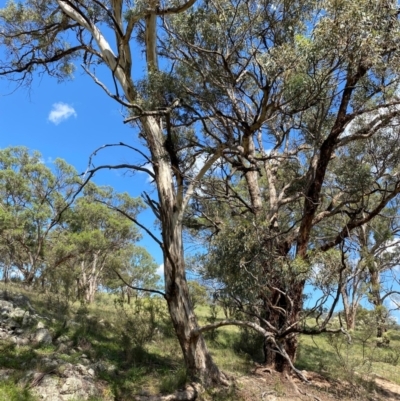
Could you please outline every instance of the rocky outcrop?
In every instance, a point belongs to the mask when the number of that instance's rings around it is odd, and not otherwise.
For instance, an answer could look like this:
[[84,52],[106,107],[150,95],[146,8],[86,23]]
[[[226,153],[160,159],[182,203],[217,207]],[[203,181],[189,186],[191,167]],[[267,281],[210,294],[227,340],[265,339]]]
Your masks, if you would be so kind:
[[22,295],[13,295],[4,292],[0,292],[0,340],[7,340],[19,345],[26,345],[30,343],[30,338],[34,325],[38,323],[40,317],[35,312],[30,304],[28,299]]
[[[50,345],[57,347],[53,354],[42,356],[39,352],[29,365],[26,371],[18,371],[0,366],[0,380],[4,380],[23,374],[20,383],[28,388],[39,400],[52,401],[87,400],[91,397],[96,397],[107,400],[103,393],[104,384],[95,378],[97,372],[111,369],[106,364],[99,362],[93,363],[89,357],[73,347],[73,342],[66,334],[55,339],[50,328],[45,326],[49,319],[38,314],[30,303],[28,298],[22,295],[0,292],[0,343],[20,346],[32,346],[32,348]],[[66,362],[70,355],[74,355],[75,363]]]

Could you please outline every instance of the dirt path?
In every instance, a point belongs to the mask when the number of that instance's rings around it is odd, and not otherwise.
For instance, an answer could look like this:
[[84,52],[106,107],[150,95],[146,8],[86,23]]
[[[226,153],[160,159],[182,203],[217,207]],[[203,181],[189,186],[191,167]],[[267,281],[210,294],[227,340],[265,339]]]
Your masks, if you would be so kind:
[[[378,393],[381,394],[386,397],[385,399],[389,401],[399,401],[400,399],[400,386],[394,383],[389,381],[382,377],[377,376],[375,379],[375,383],[378,389]],[[400,368],[399,370],[399,376],[400,374]]]

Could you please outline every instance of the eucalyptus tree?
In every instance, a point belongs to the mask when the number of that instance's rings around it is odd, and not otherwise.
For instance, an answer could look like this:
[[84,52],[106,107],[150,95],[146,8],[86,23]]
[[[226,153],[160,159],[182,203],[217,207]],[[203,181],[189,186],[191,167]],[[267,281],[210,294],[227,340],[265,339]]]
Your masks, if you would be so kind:
[[45,266],[48,238],[59,222],[59,212],[66,207],[67,202],[78,188],[79,180],[73,168],[61,160],[56,160],[52,170],[43,163],[41,155],[37,152],[29,152],[25,147],[11,147],[0,150],[0,237],[2,262],[6,270],[16,268],[23,277],[24,283],[30,284],[41,275]]
[[388,308],[384,305],[393,297],[400,293],[397,287],[399,280],[398,267],[400,262],[399,243],[399,220],[397,206],[395,209],[385,209],[376,219],[354,231],[348,246],[351,250],[353,262],[347,270],[347,285],[342,287],[342,294],[346,323],[349,329],[356,329],[356,315],[361,299],[365,299],[373,306],[377,329],[377,338],[383,336],[388,318]]
[[[0,75],[14,80],[19,84],[29,84],[38,74],[45,73],[60,80],[69,78],[76,64],[80,65],[106,93],[127,109],[127,122],[138,124],[140,131],[139,135],[147,148],[147,153],[124,144],[144,158],[143,162],[112,166],[106,168],[124,168],[145,171],[154,179],[159,199],[154,200],[145,195],[161,226],[161,240],[150,233],[162,249],[164,255],[165,295],[171,317],[190,375],[199,377],[202,381],[219,383],[227,381],[213,361],[202,336],[191,304],[186,280],[182,240],[182,222],[183,214],[195,187],[207,170],[221,154],[222,148],[209,146],[193,130],[175,129],[171,126],[171,116],[180,102],[157,88],[162,83],[163,87],[174,86],[163,82],[169,75],[160,70],[158,61],[157,30],[160,24],[157,20],[161,16],[182,14],[192,7],[196,0],[159,2],[155,0],[143,1],[119,0],[28,0],[19,2],[10,2],[0,12],[0,44],[4,49],[6,56],[0,63]],[[141,50],[140,45],[144,46],[146,53],[147,75],[138,80],[134,76],[132,67]],[[112,74],[114,87],[107,87],[94,73],[102,68]],[[194,171],[195,155],[203,152],[205,162],[201,169]],[[92,176],[103,167],[87,170],[86,181]],[[154,169],[147,169],[144,163],[150,163]]]
[[119,290],[124,298],[126,293],[128,305],[130,303],[132,296],[139,297],[149,295],[149,290],[160,289],[160,283],[161,278],[157,272],[158,266],[154,259],[146,249],[140,246],[135,245],[130,248],[125,256],[109,273],[103,281],[103,285],[112,290]]
[[[354,230],[368,223],[398,196],[400,189],[398,140],[399,136],[399,10],[397,1],[336,1],[331,0],[265,1],[201,1],[187,13],[169,16],[163,20],[167,37],[161,39],[161,53],[172,60],[180,84],[173,89],[186,105],[186,111],[175,115],[174,125],[181,127],[200,126],[205,135],[224,148],[215,177],[202,186],[198,196],[217,198],[228,204],[233,216],[251,215],[229,247],[223,248],[231,255],[252,249],[247,236],[252,231],[258,243],[258,251],[252,256],[264,254],[257,270],[251,262],[256,259],[231,257],[232,268],[240,274],[247,268],[249,276],[262,277],[269,294],[264,300],[268,307],[263,322],[284,347],[284,352],[294,361],[297,345],[297,333],[303,331],[300,321],[304,288],[310,273],[312,256],[343,245]],[[202,207],[192,212],[225,235],[221,242],[227,242],[235,233],[228,222],[226,230],[221,230],[221,224]],[[285,369],[288,361],[282,361],[282,353],[273,342],[270,347],[270,361],[280,370]],[[247,196],[235,190],[238,174],[242,176],[247,186]],[[327,329],[325,320],[314,332]],[[340,264],[339,273],[345,268]]]
[[88,183],[85,188],[83,195],[76,199],[68,211],[64,212],[62,224],[54,234],[52,244],[53,258],[58,265],[62,265],[58,260],[63,260],[70,268],[68,275],[74,277],[78,298],[84,302],[92,303],[99,286],[105,277],[112,274],[106,270],[112,270],[112,273],[128,260],[134,256],[133,245],[140,237],[137,229],[132,222],[120,213],[109,208],[106,203],[114,198],[123,198],[131,207],[125,210],[134,218],[142,210],[143,204],[141,199],[134,199],[125,194],[116,194],[109,188],[98,187],[92,183]]

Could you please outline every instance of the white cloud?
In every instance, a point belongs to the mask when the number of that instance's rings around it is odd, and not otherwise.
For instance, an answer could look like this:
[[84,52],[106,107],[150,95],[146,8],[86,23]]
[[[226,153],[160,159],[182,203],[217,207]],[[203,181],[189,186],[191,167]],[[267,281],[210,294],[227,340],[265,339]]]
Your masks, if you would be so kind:
[[[152,163],[146,163],[143,167],[147,169],[152,173],[154,174],[154,169]],[[147,178],[146,182],[149,183],[153,182],[153,180],[152,176],[148,175],[147,174]]]
[[[144,171],[137,171],[138,174],[141,174],[146,175],[146,183],[153,183],[154,181],[152,176],[146,172]],[[142,167],[148,170],[153,174],[154,174],[154,171],[153,164],[149,162],[149,163],[144,164]]]
[[164,278],[164,264],[162,264],[164,263],[160,264],[156,272],[157,272],[158,275],[162,278]]
[[62,102],[57,102],[59,103],[54,103],[48,117],[48,120],[56,125],[57,125],[63,121],[64,121],[73,116],[77,118],[77,113],[73,107],[67,104]]
[[195,162],[193,168],[195,174],[197,174],[204,166],[207,160],[207,156],[203,154],[201,154],[196,157]]
[[396,310],[396,309],[399,310],[400,308],[400,299],[395,298],[395,299],[389,296],[388,305],[389,309]]
[[54,164],[55,162],[55,160],[50,156],[48,157],[46,158],[48,159],[41,158],[40,161],[41,164]]

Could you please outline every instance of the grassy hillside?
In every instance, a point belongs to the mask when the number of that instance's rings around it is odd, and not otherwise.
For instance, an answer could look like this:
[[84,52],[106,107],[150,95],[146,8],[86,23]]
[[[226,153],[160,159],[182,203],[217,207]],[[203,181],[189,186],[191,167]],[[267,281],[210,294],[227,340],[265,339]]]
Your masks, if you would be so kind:
[[[21,387],[21,381],[31,369],[46,371],[46,366],[39,366],[44,357],[56,354],[58,358],[73,364],[86,359],[99,366],[97,374],[103,388],[104,399],[128,400],[129,394],[138,393],[147,394],[170,393],[184,385],[187,379],[179,347],[169,320],[163,299],[140,299],[133,301],[131,305],[122,302],[117,296],[109,294],[98,294],[95,303],[86,307],[76,303],[69,303],[52,294],[1,284],[0,289],[25,294],[29,299],[33,308],[45,318],[47,326],[52,333],[53,343],[45,345],[16,345],[0,339],[0,371],[10,369],[13,373],[0,384],[0,401],[35,401],[34,397],[27,387]],[[400,385],[400,331],[393,331],[388,334],[390,342],[388,347],[377,347],[375,336],[362,332],[354,332],[351,345],[343,335],[303,336],[300,340],[300,350],[296,364],[298,368],[319,373],[325,377],[333,379],[345,379],[355,383],[366,382],[376,374]],[[207,333],[207,343],[218,365],[228,374],[235,377],[248,375],[261,360],[260,339],[251,332],[244,332],[235,327],[224,327],[213,333]],[[210,307],[201,305],[195,309],[201,323],[206,323],[211,317]],[[213,318],[218,320],[224,317],[221,310],[215,310]]]

